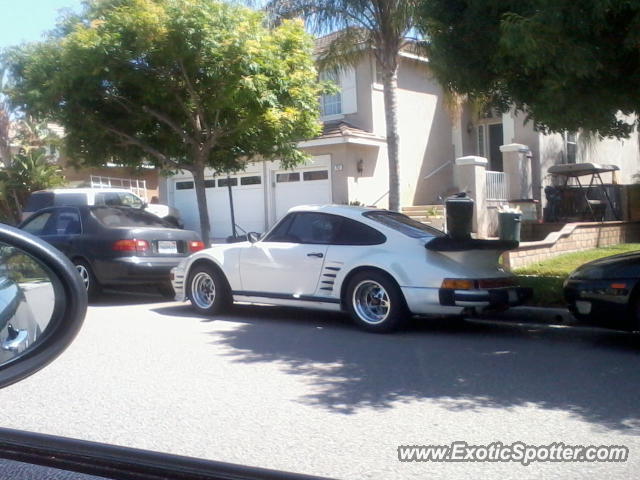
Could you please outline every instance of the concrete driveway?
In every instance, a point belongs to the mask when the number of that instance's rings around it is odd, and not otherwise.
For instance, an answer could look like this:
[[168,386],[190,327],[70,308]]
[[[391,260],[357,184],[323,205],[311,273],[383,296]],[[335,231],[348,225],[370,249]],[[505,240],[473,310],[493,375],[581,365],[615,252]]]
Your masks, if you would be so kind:
[[[91,308],[79,338],[59,360],[29,379],[0,391],[0,425],[9,427],[232,462],[340,478],[404,479],[445,478],[580,478],[595,476],[626,478],[637,475],[640,465],[640,410],[638,406],[640,342],[632,335],[593,329],[482,321],[453,323],[442,320],[415,322],[410,329],[393,335],[375,335],[358,331],[343,315],[267,307],[237,306],[232,312],[213,318],[199,318],[184,304],[158,302],[159,298],[112,294]],[[472,444],[524,442],[537,445],[554,443],[629,446],[630,457],[627,463],[537,463],[526,467],[513,463],[400,463],[397,458],[398,445],[449,444],[460,439]]]

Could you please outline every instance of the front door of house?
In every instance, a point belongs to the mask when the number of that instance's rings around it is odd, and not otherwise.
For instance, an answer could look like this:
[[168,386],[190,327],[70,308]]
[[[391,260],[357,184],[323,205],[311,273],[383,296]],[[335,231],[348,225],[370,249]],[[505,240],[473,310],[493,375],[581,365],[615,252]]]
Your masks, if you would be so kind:
[[502,153],[499,148],[504,144],[503,131],[503,127],[502,123],[488,125],[489,133],[488,138],[489,166],[489,170],[503,172],[503,166]]

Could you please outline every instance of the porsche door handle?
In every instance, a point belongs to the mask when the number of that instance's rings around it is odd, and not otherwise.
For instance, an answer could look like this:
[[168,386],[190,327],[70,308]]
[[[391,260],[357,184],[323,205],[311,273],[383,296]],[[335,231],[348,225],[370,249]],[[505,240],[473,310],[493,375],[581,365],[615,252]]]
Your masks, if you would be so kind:
[[307,255],[308,257],[312,257],[323,258],[323,253],[319,252],[316,252],[312,253],[308,253]]

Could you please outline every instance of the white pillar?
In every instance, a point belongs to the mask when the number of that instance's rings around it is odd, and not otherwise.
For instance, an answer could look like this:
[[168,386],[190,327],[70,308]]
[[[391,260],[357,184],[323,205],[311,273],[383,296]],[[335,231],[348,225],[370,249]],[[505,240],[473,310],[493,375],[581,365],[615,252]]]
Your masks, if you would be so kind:
[[533,188],[531,164],[531,151],[528,146],[522,144],[513,143],[500,146],[503,158],[503,169],[507,177],[509,200],[528,200],[533,199]]
[[472,156],[464,156],[456,159],[454,167],[454,180],[458,191],[467,193],[475,202],[475,206],[473,220],[473,230],[479,238],[488,236],[488,215],[486,201],[486,169],[489,161],[484,157]]

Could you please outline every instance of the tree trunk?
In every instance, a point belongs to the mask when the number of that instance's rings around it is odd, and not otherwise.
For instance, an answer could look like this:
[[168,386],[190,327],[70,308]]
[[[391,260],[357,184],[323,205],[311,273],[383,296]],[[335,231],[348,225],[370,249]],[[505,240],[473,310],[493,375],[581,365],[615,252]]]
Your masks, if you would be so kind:
[[194,184],[200,221],[200,230],[203,242],[207,248],[210,244],[210,226],[206,194],[204,172],[205,168],[204,165],[196,165],[192,172],[194,179]]
[[399,147],[398,120],[397,109],[397,64],[394,60],[392,69],[384,69],[383,74],[383,87],[385,111],[386,129],[389,176],[389,210],[394,211],[399,211],[400,207],[400,180]]

